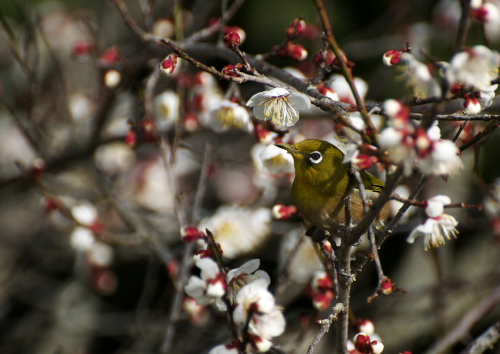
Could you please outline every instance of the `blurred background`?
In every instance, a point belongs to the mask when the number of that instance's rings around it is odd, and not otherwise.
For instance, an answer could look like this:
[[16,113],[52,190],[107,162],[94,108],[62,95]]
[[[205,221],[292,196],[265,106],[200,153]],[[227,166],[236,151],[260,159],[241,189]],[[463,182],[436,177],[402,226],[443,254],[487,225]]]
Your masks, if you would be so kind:
[[[271,277],[271,288],[287,319],[287,331],[274,342],[288,353],[305,353],[320,327],[314,321],[327,317],[329,312],[314,309],[309,292],[311,276],[321,267],[299,218],[282,221],[271,220],[270,209],[276,203],[291,204],[290,174],[271,174],[259,165],[259,144],[255,119],[251,132],[234,129],[218,131],[206,119],[212,103],[232,90],[242,103],[265,87],[251,82],[237,87],[201,73],[184,61],[172,76],[159,76],[156,66],[169,52],[164,44],[141,40],[126,24],[114,1],[69,1],[13,1],[1,3],[0,68],[0,352],[5,353],[157,353],[167,344],[171,353],[205,353],[230,338],[224,315],[214,307],[190,307],[179,289],[186,269],[182,265],[194,249],[181,241],[179,228],[186,225],[209,225],[223,247],[227,267],[235,268],[256,257]],[[355,280],[351,301],[353,318],[370,318],[388,353],[423,353],[500,286],[500,145],[498,130],[462,154],[463,173],[448,180],[430,178],[421,195],[422,199],[445,193],[455,203],[486,203],[482,211],[460,208],[446,210],[458,219],[460,236],[437,249],[425,252],[421,242],[406,244],[406,236],[426,218],[422,210],[409,210],[408,216],[382,247],[380,256],[385,274],[408,292],[379,297],[367,304],[377,285],[376,269],[369,262]],[[459,1],[324,1],[336,38],[354,67],[353,73],[367,82],[366,102],[411,98],[401,71],[384,66],[381,59],[386,50],[403,48],[409,40],[417,58],[449,61],[454,52],[461,7]],[[322,48],[320,22],[313,1],[291,0],[254,0],[245,2],[227,25],[240,27],[247,34],[241,50],[253,55],[265,53],[286,40],[285,32],[292,20],[300,16],[307,22],[308,32],[294,42],[303,45],[310,55],[301,64],[290,59],[272,58],[268,61],[281,68],[294,67],[310,78],[315,75],[314,55]],[[165,1],[124,1],[137,24],[158,36],[183,39],[208,26],[210,19],[221,17],[221,1]],[[323,111],[311,110],[291,129],[289,136],[324,139],[335,134],[334,122]],[[500,307],[493,302],[489,311],[450,352],[457,353],[500,318]],[[195,58],[219,69],[227,63],[221,56],[200,51]],[[484,44],[483,25],[472,22],[467,45]],[[333,330],[322,339],[316,353],[332,352]],[[440,122],[443,137],[452,138],[460,123]],[[411,175],[402,183],[410,192],[420,178]],[[487,123],[469,123],[471,137],[485,127]],[[498,114],[500,105],[497,99],[486,113]],[[499,50],[499,39],[489,38],[489,48]],[[214,44],[218,33],[201,40]],[[450,112],[460,109],[451,102],[446,109]],[[368,252],[363,242],[355,252]],[[500,353],[498,344],[488,352]]]

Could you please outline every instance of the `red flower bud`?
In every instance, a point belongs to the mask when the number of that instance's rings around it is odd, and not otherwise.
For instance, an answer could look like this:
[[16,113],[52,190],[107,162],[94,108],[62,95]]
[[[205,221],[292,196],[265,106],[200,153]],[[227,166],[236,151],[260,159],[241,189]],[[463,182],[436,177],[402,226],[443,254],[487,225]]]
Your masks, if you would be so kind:
[[79,41],[74,43],[71,52],[73,56],[81,57],[90,55],[94,50],[94,47],[92,43],[88,41]]
[[237,72],[235,71],[236,67],[234,65],[230,64],[222,68],[222,73],[229,76],[236,77],[238,76]]
[[234,50],[236,48],[240,46],[241,39],[240,38],[239,34],[236,32],[231,32],[227,34],[226,34],[224,38],[224,42],[227,47]]
[[133,147],[137,145],[137,134],[134,128],[131,128],[127,133],[125,137],[125,143],[130,146]]
[[160,66],[160,70],[166,75],[172,74],[176,67],[178,58],[178,55],[174,53],[169,55],[161,62]]
[[119,52],[116,48],[113,47],[108,49],[100,56],[100,64],[105,67],[113,66],[120,62],[121,58],[121,56]]
[[293,38],[302,35],[306,30],[306,23],[303,19],[297,18],[291,22],[286,32],[288,38]]
[[388,279],[383,280],[380,289],[383,294],[388,295],[392,293],[394,289],[394,285],[391,279],[386,278]]
[[192,243],[197,241],[198,239],[206,237],[204,233],[198,230],[196,227],[192,226],[187,226],[183,228],[182,228],[180,234],[181,232],[181,236],[182,240],[188,243]]

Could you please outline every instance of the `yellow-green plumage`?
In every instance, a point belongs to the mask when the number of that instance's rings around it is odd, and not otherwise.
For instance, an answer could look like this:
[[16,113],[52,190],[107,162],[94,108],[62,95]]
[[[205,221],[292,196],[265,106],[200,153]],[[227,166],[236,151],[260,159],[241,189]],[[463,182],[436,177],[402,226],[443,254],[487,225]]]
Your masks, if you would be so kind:
[[[346,225],[345,197],[350,196],[350,215],[352,223],[358,223],[364,215],[364,210],[356,178],[350,171],[350,165],[342,163],[344,155],[337,147],[325,141],[313,139],[308,139],[293,145],[285,144],[277,144],[275,145],[286,150],[293,156],[295,168],[295,177],[292,188],[292,192],[295,204],[304,218],[313,225],[324,230],[335,233],[340,225]],[[362,171],[361,176],[369,199],[374,200],[385,185],[381,180],[369,173]],[[387,204],[383,209],[378,220],[386,220],[389,215],[389,208]]]

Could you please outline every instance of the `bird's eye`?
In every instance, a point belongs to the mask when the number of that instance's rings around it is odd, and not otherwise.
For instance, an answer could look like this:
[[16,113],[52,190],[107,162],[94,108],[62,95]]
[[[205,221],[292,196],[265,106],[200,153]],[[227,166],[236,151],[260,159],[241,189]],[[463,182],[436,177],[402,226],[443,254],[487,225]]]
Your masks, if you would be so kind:
[[322,160],[322,154],[318,151],[314,151],[309,154],[309,159],[313,164],[317,164],[321,162]]

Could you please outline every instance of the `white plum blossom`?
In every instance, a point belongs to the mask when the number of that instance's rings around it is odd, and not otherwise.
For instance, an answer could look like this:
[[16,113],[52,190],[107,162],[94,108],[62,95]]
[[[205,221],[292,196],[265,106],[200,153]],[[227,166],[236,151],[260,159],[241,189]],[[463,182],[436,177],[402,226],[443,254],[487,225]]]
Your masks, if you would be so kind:
[[[265,280],[268,286],[270,283],[270,278],[267,272],[258,269],[260,265],[260,259],[254,259],[247,262],[240,267],[235,269],[230,270],[226,275],[227,289],[229,297],[229,301],[233,304],[236,302],[236,298],[239,291],[243,286],[259,279]],[[221,311],[226,311],[227,309],[225,303],[221,299],[217,299],[216,304]]]
[[90,229],[86,227],[78,226],[72,231],[70,238],[70,243],[73,248],[77,251],[86,251],[90,250],[95,241],[94,233]]
[[154,114],[157,127],[161,130],[165,130],[169,129],[174,126],[178,119],[179,115],[180,103],[180,99],[177,93],[172,90],[167,90],[162,93],[156,96],[154,100]]
[[[330,87],[336,92],[341,102],[356,104],[356,102],[351,90],[351,89],[344,76],[340,74],[335,74],[330,77],[328,81],[331,81]],[[355,76],[354,80],[354,84],[362,101],[364,101],[366,95],[368,91],[368,83],[361,78]]]
[[272,220],[271,210],[267,208],[263,208],[251,209],[246,207],[230,206],[221,206],[214,215],[203,219],[197,227],[201,230],[208,229],[214,234],[215,241],[219,243],[223,251],[223,255],[229,259],[233,259],[242,254],[248,253],[254,250],[264,242],[270,233],[271,229],[269,224]]
[[233,314],[233,321],[240,329],[244,329],[247,323],[249,333],[250,341],[253,347],[259,351],[267,351],[270,347],[272,338],[280,335],[284,332],[286,323],[281,308],[276,306],[274,297],[267,289],[267,281],[260,279],[244,286],[237,295],[235,308]]
[[286,173],[294,173],[294,161],[292,155],[285,150],[278,147],[273,144],[269,144],[262,149],[258,155],[258,159],[256,159],[258,169],[263,168],[272,174],[276,174],[282,171]]
[[284,129],[295,125],[299,118],[299,110],[306,110],[310,108],[311,104],[307,96],[301,93],[291,93],[287,90],[283,88],[275,88],[271,90],[258,93],[252,96],[247,102],[247,106],[253,108],[253,113],[256,118],[265,121],[270,120],[275,124],[278,129]]
[[216,346],[211,349],[208,354],[239,354],[240,352],[237,346],[233,344],[223,344]]
[[424,237],[425,250],[444,244],[446,239],[456,238],[458,231],[455,229],[458,223],[454,217],[444,213],[444,206],[452,203],[449,197],[443,195],[439,195],[427,200],[425,211],[428,217],[423,224],[419,225],[412,231],[407,240],[407,242],[412,243],[420,236]]
[[430,153],[425,157],[418,159],[418,166],[420,171],[427,175],[439,175],[444,176],[457,174],[459,170],[463,168],[463,164],[457,153],[458,153],[458,149],[453,141],[449,140],[440,140],[438,141],[432,142]]
[[439,97],[441,94],[441,90],[439,85],[430,72],[428,66],[420,62],[410,53],[403,53],[401,56],[401,62],[406,64],[407,83],[413,91],[414,94],[420,98],[435,97]]
[[218,106],[207,112],[204,116],[205,121],[204,125],[208,126],[217,132],[222,132],[232,128],[239,129],[248,132],[253,132],[254,128],[248,111],[243,106],[228,100],[221,100]]
[[186,294],[195,299],[198,304],[202,306],[207,305],[213,301],[222,297],[225,293],[227,288],[224,274],[220,272],[219,268],[216,262],[210,258],[202,258],[196,262],[196,266],[201,269],[201,278],[196,276],[191,276],[184,288]]
[[450,87],[456,83],[461,84],[467,88],[472,88],[477,91],[481,91],[492,85],[490,82],[498,77],[498,67],[500,64],[500,56],[498,52],[491,50],[485,46],[481,45],[476,45],[454,55],[449,64],[444,66],[444,76]]
[[81,225],[90,227],[91,226],[98,222],[98,214],[97,210],[94,205],[86,201],[82,201],[76,205],[71,208],[71,213],[74,219]]

